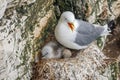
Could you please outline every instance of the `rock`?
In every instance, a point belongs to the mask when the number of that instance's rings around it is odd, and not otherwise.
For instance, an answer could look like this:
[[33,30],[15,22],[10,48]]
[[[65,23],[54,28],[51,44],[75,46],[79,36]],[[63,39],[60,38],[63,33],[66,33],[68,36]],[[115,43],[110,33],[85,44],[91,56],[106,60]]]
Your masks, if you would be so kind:
[[7,7],[7,1],[5,0],[0,0],[0,20],[4,15],[5,11]]
[[116,0],[112,5],[112,10],[115,17],[118,17],[120,14],[120,0]]
[[[49,28],[53,28],[51,27],[53,24],[55,19],[53,19],[53,4],[52,6],[53,0],[32,0],[0,0],[0,19],[1,17],[0,24],[0,63],[1,61],[0,68],[0,80],[30,80],[31,76],[32,66],[31,68],[31,63],[33,60],[34,55],[39,52],[39,50],[41,43],[44,43],[41,40],[42,34],[44,30],[43,29]],[[38,29],[38,31],[40,31],[40,33],[38,32],[35,33],[36,29]],[[5,11],[7,5],[7,9],[5,15],[4,13]],[[8,4],[5,2],[6,1],[8,2]],[[42,28],[40,30],[38,28]],[[4,18],[3,16],[4,14]]]

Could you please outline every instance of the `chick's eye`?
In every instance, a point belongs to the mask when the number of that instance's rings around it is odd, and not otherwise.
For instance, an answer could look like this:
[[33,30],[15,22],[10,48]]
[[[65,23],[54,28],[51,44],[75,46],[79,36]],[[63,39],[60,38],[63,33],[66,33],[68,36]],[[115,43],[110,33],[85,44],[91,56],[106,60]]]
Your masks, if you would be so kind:
[[45,51],[42,56],[43,57],[47,55],[49,54],[47,53],[49,52]]

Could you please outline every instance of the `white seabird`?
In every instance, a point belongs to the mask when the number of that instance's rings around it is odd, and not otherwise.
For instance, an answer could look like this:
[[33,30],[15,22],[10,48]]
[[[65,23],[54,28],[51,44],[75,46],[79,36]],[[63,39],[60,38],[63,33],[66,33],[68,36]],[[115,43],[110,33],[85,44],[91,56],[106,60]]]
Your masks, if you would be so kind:
[[109,26],[111,27],[107,27],[110,25],[107,24],[103,26],[96,25],[83,21],[79,19],[75,19],[75,17],[73,13],[69,11],[67,11],[63,13],[62,14],[57,25],[55,29],[55,36],[58,42],[64,46],[71,49],[77,49],[77,50],[86,48],[88,45],[99,37],[101,36],[108,35],[111,31],[110,29],[114,28],[110,26],[112,25]]

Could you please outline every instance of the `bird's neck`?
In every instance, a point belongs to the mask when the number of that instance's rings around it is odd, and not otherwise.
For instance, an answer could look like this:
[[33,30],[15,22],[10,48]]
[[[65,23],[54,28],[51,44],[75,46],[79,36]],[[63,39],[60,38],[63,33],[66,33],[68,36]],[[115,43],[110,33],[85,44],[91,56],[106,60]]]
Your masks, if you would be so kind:
[[59,20],[59,22],[64,22],[64,19],[63,21],[61,17]]

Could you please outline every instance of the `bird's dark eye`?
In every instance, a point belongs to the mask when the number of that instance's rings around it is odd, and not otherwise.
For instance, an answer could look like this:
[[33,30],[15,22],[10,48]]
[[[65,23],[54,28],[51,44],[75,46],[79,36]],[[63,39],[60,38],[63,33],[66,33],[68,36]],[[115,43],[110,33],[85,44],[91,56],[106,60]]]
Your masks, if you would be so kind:
[[49,52],[45,52],[45,54],[41,56],[43,57],[47,55],[48,53]]
[[64,19],[67,20],[67,18]]

